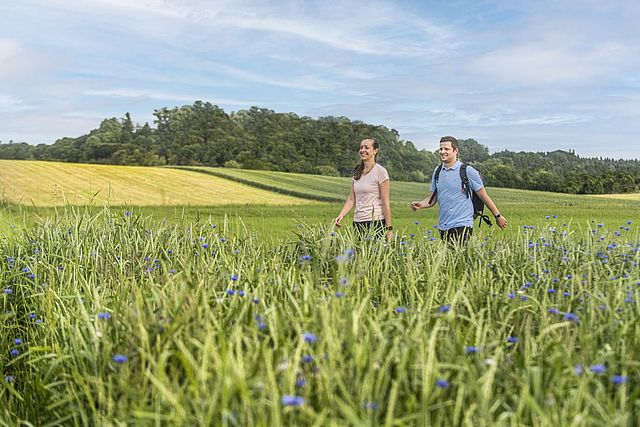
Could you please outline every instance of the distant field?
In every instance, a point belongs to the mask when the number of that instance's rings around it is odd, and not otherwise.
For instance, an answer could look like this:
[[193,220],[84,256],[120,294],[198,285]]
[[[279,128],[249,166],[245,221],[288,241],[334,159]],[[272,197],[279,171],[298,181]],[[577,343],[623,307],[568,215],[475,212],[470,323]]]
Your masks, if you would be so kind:
[[[167,168],[128,167],[21,161],[0,161],[0,201],[11,202],[0,213],[0,232],[10,232],[15,228],[32,225],[38,218],[57,217],[56,205],[92,205],[99,210],[103,204],[122,207],[122,212],[132,210],[142,215],[169,222],[202,221],[228,225],[235,234],[248,229],[263,236],[287,237],[302,224],[329,224],[339,211],[349,191],[349,178],[330,177],[276,172],[213,168],[196,168],[192,171]],[[496,188],[489,188],[490,194],[510,223],[509,231],[502,233],[495,228],[482,227],[476,232],[490,235],[498,233],[507,237],[523,226],[549,222],[561,226],[566,223],[571,229],[594,227],[596,223],[624,225],[629,220],[635,221],[640,208],[640,200],[563,194]],[[393,181],[391,194],[393,222],[399,233],[414,233],[430,229],[437,223],[437,208],[411,212],[409,201],[426,197],[428,188],[426,183],[410,183]],[[247,185],[219,177],[221,176],[243,180]],[[334,200],[328,203],[319,203],[318,198]],[[308,200],[290,196],[295,192]],[[263,190],[268,185],[273,191]]]
[[150,205],[196,205],[243,204],[288,205],[309,204],[308,200],[278,194],[213,176],[166,168],[79,164],[51,162],[0,160],[0,198],[10,203],[39,206],[84,205],[96,204],[149,206]]
[[640,201],[640,193],[627,193],[623,194],[610,194],[598,195],[595,197],[604,198],[611,198],[616,199],[629,200]]

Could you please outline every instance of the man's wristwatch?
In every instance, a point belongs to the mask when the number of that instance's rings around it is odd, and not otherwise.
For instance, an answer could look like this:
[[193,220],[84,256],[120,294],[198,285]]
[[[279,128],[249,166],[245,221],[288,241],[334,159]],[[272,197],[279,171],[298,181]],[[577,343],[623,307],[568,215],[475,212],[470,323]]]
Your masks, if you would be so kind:
[[393,230],[393,226],[391,225],[387,226],[386,225],[386,229],[387,231],[391,231]]
[[501,217],[501,214],[499,213],[495,215],[496,220],[497,219]]

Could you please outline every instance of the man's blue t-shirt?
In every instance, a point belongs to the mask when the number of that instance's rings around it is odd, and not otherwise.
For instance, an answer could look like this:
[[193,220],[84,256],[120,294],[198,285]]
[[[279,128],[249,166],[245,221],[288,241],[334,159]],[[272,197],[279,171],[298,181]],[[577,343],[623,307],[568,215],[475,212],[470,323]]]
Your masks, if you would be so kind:
[[[471,196],[467,197],[467,195],[462,188],[462,181],[460,177],[460,169],[462,162],[458,160],[451,168],[447,168],[444,164],[440,172],[437,184],[437,201],[439,205],[439,230],[446,230],[462,226],[469,227],[473,227],[473,218],[474,210]],[[467,175],[471,189],[476,192],[484,186],[482,180],[478,171],[468,164],[467,169]],[[430,191],[436,191],[435,174],[435,169],[432,177]]]

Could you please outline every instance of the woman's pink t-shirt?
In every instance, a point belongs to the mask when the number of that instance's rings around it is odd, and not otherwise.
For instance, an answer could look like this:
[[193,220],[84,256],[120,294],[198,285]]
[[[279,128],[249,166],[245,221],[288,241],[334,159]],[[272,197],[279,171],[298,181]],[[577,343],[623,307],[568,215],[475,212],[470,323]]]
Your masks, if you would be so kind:
[[380,195],[379,185],[390,178],[386,169],[377,163],[367,175],[363,174],[359,180],[353,179],[353,188],[355,196],[354,222],[360,222],[384,219],[382,208],[382,201]]

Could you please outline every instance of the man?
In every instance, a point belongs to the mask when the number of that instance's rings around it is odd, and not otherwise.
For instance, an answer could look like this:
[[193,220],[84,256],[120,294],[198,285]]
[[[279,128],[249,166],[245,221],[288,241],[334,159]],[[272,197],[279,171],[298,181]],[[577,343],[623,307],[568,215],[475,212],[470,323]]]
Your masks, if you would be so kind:
[[[436,184],[435,171],[432,178],[429,197],[421,201],[412,201],[411,208],[415,211],[422,208],[430,208],[439,202],[439,227],[441,238],[450,242],[465,243],[468,237],[472,234],[474,216],[474,210],[471,196],[464,191],[460,174],[462,162],[458,160],[458,140],[451,136],[445,136],[440,139],[439,154],[443,164]],[[503,230],[507,225],[507,220],[501,214],[484,187],[482,180],[478,171],[469,165],[466,169],[469,185],[477,194],[494,216],[499,227]]]

